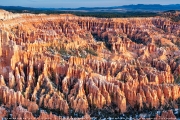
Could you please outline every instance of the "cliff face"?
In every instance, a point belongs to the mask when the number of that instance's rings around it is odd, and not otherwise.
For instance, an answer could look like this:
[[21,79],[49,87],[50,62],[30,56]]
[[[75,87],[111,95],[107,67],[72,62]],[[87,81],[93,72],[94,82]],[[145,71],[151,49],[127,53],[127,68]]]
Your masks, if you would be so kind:
[[[169,100],[176,101],[180,96],[180,87],[176,84],[180,70],[180,63],[179,58],[180,52],[177,43],[180,39],[180,25],[167,20],[163,18],[140,18],[104,19],[79,17],[71,15],[42,15],[20,14],[16,17],[7,13],[9,17],[0,23],[0,55],[1,59],[0,66],[0,98],[5,106],[10,109],[13,106],[13,117],[20,118],[25,117],[34,118],[33,114],[37,114],[40,109],[59,112],[68,117],[72,112],[86,114],[95,108],[103,110],[107,107],[112,107],[116,112],[121,113],[127,112],[131,109],[141,110],[145,107],[151,107],[156,109],[167,104]],[[51,114],[42,113],[38,119],[44,116],[52,118],[58,117]],[[22,110],[24,106],[28,110]],[[2,112],[3,117],[6,112]]]

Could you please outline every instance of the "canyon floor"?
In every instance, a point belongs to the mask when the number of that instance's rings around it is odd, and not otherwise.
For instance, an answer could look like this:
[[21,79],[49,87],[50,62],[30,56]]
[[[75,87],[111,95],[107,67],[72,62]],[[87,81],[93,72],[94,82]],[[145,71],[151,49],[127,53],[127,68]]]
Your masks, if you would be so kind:
[[147,118],[154,118],[158,119],[167,118],[180,118],[180,23],[171,21],[170,19],[161,17],[131,18],[108,18],[80,17],[70,14],[63,14],[55,15],[20,13],[22,14],[8,12],[0,9],[0,104],[0,118],[33,119],[41,120],[44,119],[90,119],[115,118],[119,119],[132,118],[136,118],[140,119]]

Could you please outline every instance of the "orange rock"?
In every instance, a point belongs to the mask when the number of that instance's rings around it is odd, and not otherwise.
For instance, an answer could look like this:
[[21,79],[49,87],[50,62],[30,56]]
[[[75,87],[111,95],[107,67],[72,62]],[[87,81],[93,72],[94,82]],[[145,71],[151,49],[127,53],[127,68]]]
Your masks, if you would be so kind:
[[[41,14],[37,15],[31,14],[15,14],[6,11],[0,10],[0,19],[2,18],[0,25],[0,96],[1,101],[8,109],[13,108],[13,117],[18,118],[35,118],[32,113],[36,113],[41,108],[45,108],[51,111],[55,110],[63,112],[67,117],[70,113],[68,112],[72,109],[85,115],[83,119],[90,119],[90,106],[94,106],[100,109],[104,109],[107,105],[110,109],[114,104],[118,107],[112,109],[119,109],[120,113],[128,112],[128,107],[132,108],[138,105],[140,110],[144,107],[144,103],[149,107],[153,107],[157,108],[161,105],[163,106],[170,99],[176,101],[180,96],[180,88],[176,84],[178,76],[180,72],[179,57],[180,53],[176,43],[179,39],[179,24],[160,17],[150,18],[113,18],[109,19],[105,18],[80,17],[72,15],[49,15]],[[59,117],[51,113],[40,112],[40,116],[36,119],[56,119]],[[4,111],[2,117],[5,116]],[[169,112],[167,113],[173,115]]]

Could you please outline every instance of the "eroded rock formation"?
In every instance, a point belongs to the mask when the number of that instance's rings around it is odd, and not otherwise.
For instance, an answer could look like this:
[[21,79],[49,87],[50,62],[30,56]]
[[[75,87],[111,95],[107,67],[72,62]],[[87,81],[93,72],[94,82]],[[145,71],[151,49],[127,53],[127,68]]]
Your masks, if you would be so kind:
[[[180,88],[177,82],[180,72],[180,54],[179,47],[176,43],[180,40],[180,25],[160,17],[152,18],[126,18],[120,19],[116,18],[112,19],[84,17],[79,17],[72,15],[43,15],[21,14],[16,15],[3,11],[4,19],[0,24],[0,86],[0,98],[5,106],[10,109],[13,106],[12,116],[18,118],[35,118],[34,114],[37,114],[40,109],[59,112],[67,116],[71,116],[73,112],[79,114],[91,114],[90,111],[95,108],[102,110],[108,107],[113,107],[114,112],[122,113],[129,112],[130,109],[141,110],[145,107],[158,109],[158,107],[167,105],[169,100],[176,101],[180,96]],[[38,119],[47,117],[55,120],[57,116],[41,112]],[[5,116],[7,112],[1,112],[0,116]]]

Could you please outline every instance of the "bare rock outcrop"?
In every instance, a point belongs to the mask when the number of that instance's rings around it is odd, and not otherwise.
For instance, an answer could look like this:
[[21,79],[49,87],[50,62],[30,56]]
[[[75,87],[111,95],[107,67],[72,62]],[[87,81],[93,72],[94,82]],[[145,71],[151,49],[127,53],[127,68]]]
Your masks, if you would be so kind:
[[[145,107],[157,109],[166,105],[170,100],[175,103],[170,107],[174,107],[176,102],[180,97],[179,76],[180,72],[180,53],[178,43],[180,40],[179,34],[180,26],[179,24],[160,17],[150,18],[113,18],[109,19],[105,18],[80,17],[72,15],[49,15],[15,14],[4,11],[0,11],[0,16],[4,19],[0,23],[0,98],[6,108],[13,111],[8,113],[2,108],[0,116],[5,116],[12,113],[13,117],[18,119],[23,118],[43,119],[47,118],[52,119],[56,119],[59,117],[52,113],[48,114],[46,111],[52,111],[57,114],[60,113],[65,116],[78,115],[84,114],[89,120],[89,115],[95,109],[121,114],[132,110],[143,110]],[[169,111],[162,114],[164,118],[166,113],[173,117],[173,113]],[[34,117],[41,109],[43,110],[38,118]]]

